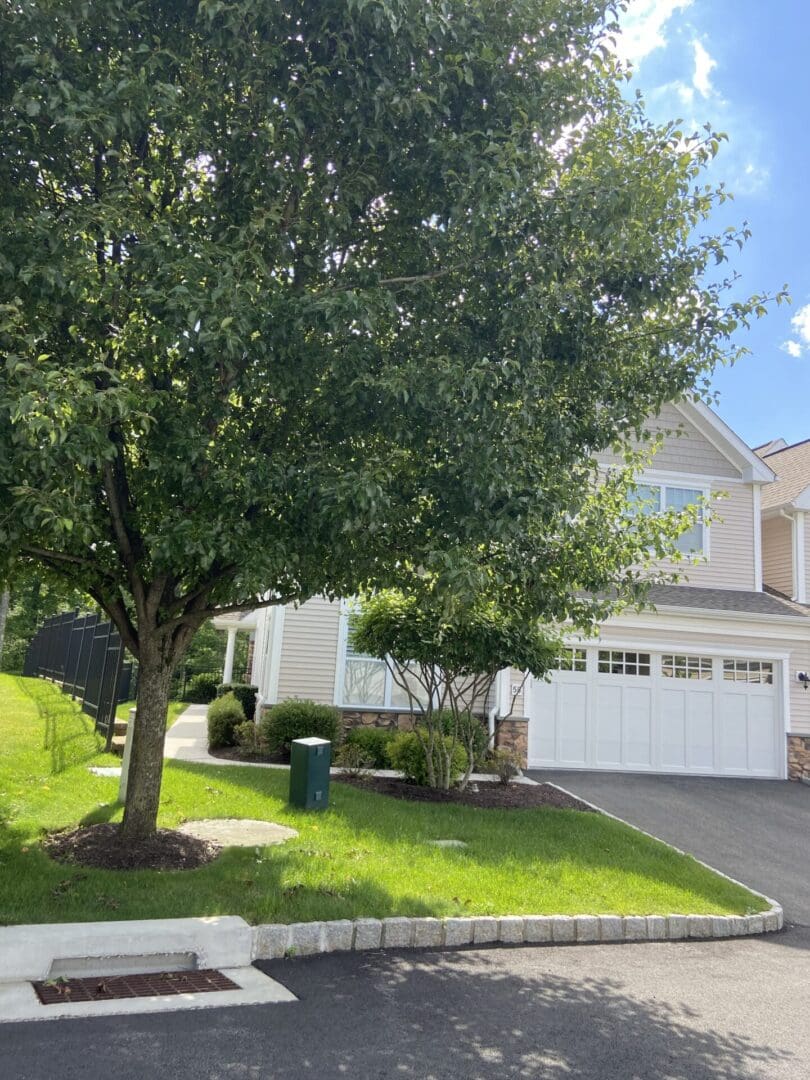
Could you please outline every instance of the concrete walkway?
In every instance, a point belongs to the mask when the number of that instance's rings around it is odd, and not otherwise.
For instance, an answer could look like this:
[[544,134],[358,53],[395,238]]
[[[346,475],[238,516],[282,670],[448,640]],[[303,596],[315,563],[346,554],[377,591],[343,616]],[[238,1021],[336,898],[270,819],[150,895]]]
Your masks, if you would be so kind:
[[810,927],[810,786],[783,781],[547,770],[532,770],[531,775],[538,780],[554,783],[689,853],[780,902],[787,921]]

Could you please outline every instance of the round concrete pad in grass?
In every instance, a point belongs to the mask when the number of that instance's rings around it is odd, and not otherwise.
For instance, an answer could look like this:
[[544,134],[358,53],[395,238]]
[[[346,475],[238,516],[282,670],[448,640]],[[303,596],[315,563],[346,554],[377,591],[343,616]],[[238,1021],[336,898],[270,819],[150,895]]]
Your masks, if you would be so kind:
[[253,847],[280,844],[298,836],[297,830],[267,821],[248,819],[210,819],[185,822],[177,828],[179,832],[226,847],[242,846]]

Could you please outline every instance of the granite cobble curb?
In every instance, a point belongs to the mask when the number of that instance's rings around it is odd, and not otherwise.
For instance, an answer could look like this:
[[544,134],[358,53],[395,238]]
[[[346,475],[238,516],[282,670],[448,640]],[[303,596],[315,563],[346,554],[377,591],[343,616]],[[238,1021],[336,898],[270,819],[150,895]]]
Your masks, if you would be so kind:
[[776,932],[784,925],[781,905],[774,903],[768,911],[747,916],[670,915],[666,916],[618,916],[610,915],[550,916],[454,917],[441,919],[430,917],[343,920],[307,923],[259,925],[253,928],[253,959],[260,960],[337,951],[357,951],[382,948],[454,947],[485,944],[522,945],[549,944],[588,944],[653,941],[704,940]]

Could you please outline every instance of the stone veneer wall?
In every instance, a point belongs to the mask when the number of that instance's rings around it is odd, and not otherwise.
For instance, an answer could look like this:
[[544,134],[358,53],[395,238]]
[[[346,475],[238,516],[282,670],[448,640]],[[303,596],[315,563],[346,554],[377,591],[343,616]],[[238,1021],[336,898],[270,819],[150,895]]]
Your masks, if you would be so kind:
[[496,746],[511,750],[518,756],[520,768],[526,768],[528,759],[528,718],[520,717],[511,717],[501,721],[496,721]]
[[[342,709],[342,713],[344,725],[347,730],[356,727],[373,727],[407,731],[413,728],[413,718],[409,712],[404,712]],[[528,719],[521,717],[512,717],[497,723],[495,745],[512,750],[518,755],[522,767],[526,767],[528,750]],[[485,723],[483,716],[480,720]]]
[[409,712],[382,711],[341,709],[344,726],[347,730],[357,727],[372,727],[406,731],[413,728],[413,719]]
[[788,779],[793,780],[810,779],[810,736],[804,735],[788,735]]

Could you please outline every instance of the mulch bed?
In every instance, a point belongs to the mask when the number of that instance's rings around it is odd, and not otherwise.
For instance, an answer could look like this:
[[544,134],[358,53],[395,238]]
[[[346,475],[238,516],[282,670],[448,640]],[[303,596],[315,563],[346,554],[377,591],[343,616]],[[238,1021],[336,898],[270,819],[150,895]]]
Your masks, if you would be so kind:
[[401,779],[369,776],[356,777],[344,774],[332,777],[333,782],[343,783],[365,790],[406,800],[424,802],[467,805],[480,808],[525,809],[544,807],[591,812],[595,812],[588,805],[548,784],[533,785],[513,783],[505,785],[495,782],[479,782],[462,791],[457,790],[443,791],[408,783]]
[[32,983],[38,998],[43,1005],[114,1000],[234,990],[238,990],[239,986],[220,972],[212,969],[186,972],[169,972],[120,976],[87,977],[38,981]]
[[54,859],[60,862],[104,869],[142,869],[175,870],[194,869],[207,864],[217,857],[222,848],[217,844],[171,830],[159,829],[155,836],[138,843],[128,842],[125,847],[120,843],[119,826],[112,824],[100,824],[52,834],[42,843],[46,851]]

